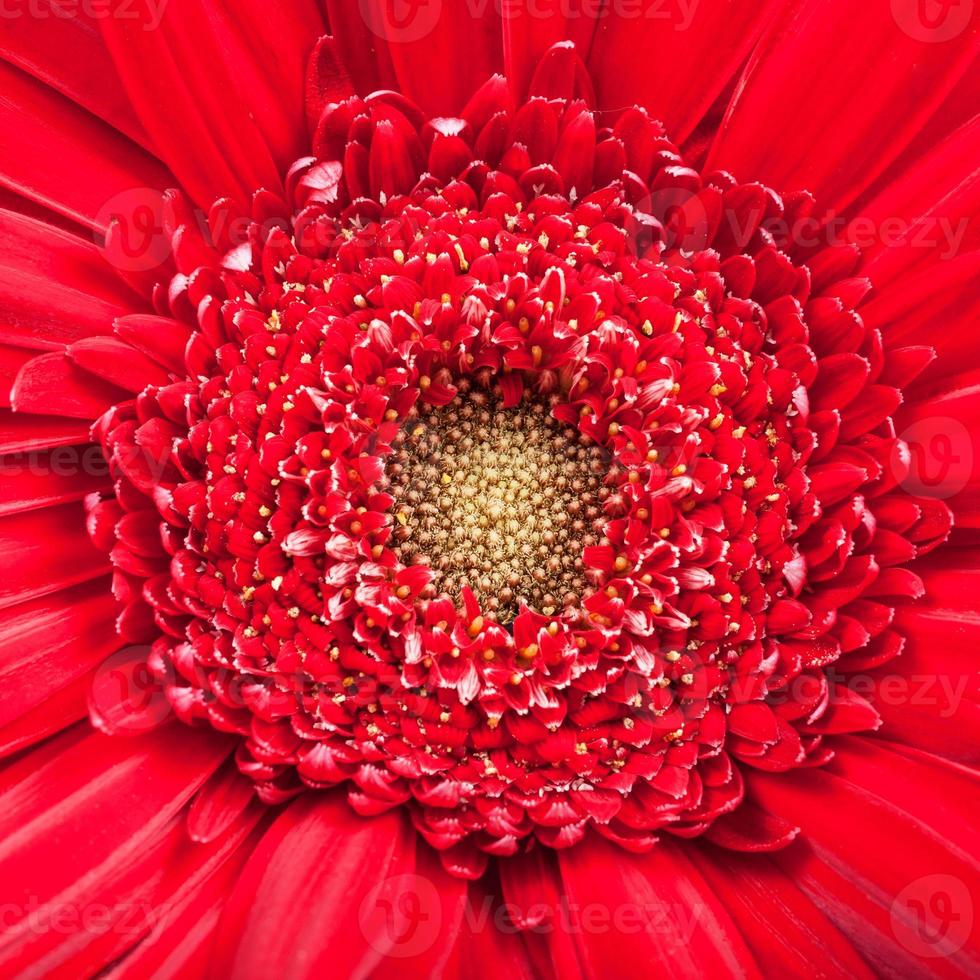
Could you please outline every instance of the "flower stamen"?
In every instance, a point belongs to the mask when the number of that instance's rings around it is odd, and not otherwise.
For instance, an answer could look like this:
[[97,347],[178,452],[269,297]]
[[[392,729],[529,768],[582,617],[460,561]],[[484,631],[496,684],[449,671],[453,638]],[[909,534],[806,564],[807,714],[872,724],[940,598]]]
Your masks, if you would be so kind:
[[523,603],[546,615],[577,604],[587,588],[582,552],[602,538],[602,502],[610,493],[603,483],[610,472],[603,448],[571,426],[555,420],[545,402],[527,397],[516,407],[505,408],[492,394],[466,386],[447,406],[425,410],[410,421],[395,439],[387,473],[397,502],[396,521],[405,528],[393,550],[404,565],[431,563],[436,591],[455,600],[467,585],[491,618],[503,623],[513,620]]

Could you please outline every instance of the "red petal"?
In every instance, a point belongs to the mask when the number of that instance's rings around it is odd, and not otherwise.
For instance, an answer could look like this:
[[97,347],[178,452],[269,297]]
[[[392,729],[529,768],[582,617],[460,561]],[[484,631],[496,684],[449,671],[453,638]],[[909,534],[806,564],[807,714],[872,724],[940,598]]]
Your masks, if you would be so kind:
[[8,136],[0,144],[0,183],[88,227],[104,231],[113,204],[128,195],[145,195],[149,189],[162,189],[173,180],[158,162],[114,130],[58,94],[6,64],[0,63],[0,86],[5,94],[0,109],[0,126]]
[[[781,5],[771,0],[750,4],[649,4],[641,8],[624,5],[619,15],[616,3],[605,10],[587,62],[596,81],[599,108],[613,112],[639,104],[666,125],[669,136],[679,142],[686,140],[754,48],[760,33]],[[753,179],[757,174],[740,172],[741,179]]]
[[[263,809],[257,806],[250,818],[243,820],[217,845],[207,848],[185,840],[173,855],[166,855],[169,874],[160,904],[152,909],[154,922],[152,932],[105,975],[113,980],[143,980],[147,977],[206,977],[216,928],[223,904],[256,842],[257,833],[242,839]],[[177,832],[182,830],[178,821]]]
[[372,29],[373,19],[363,15],[361,4],[353,4],[346,0],[326,0],[326,9],[331,32],[342,55],[343,61],[350,73],[358,93],[363,96],[379,90],[397,89],[397,83],[383,32],[377,33]]
[[163,386],[169,382],[170,376],[156,362],[127,344],[111,337],[95,337],[76,342],[69,348],[68,354],[72,361],[93,375],[133,393],[139,393],[149,385]]
[[[963,166],[963,160],[976,159],[980,151],[980,116],[976,116],[919,160],[913,162],[861,209],[850,230],[850,236],[862,245],[865,255],[864,273],[870,277],[878,290],[917,267],[921,270],[980,247],[980,223],[973,217],[980,213],[980,171]],[[882,233],[888,227],[900,229],[897,238]],[[858,221],[864,225],[863,233],[859,230]]]
[[[980,250],[933,265],[903,278],[900,288],[889,288],[860,310],[867,326],[881,329],[887,347],[892,348],[904,344],[928,344],[938,355],[939,361],[929,377],[960,372],[964,365],[971,364],[975,349],[973,329],[980,313],[976,293],[976,283],[980,277]],[[894,372],[897,352],[890,350],[885,370]],[[889,377],[880,380],[902,386],[908,382],[900,375],[897,381]],[[922,354],[923,348],[918,347],[919,358],[927,363],[934,358]],[[942,322],[943,330],[935,330],[935,324]]]
[[91,9],[80,6],[71,10],[71,16],[63,16],[52,7],[38,8],[48,16],[20,16],[15,29],[5,31],[3,58],[100,118],[105,122],[134,141],[147,146],[148,140],[120,86],[120,82],[103,43]]
[[[29,753],[8,767],[0,780],[0,875],[5,883],[5,899],[14,911],[5,920],[4,942],[0,951],[0,970],[9,976],[44,963],[52,973],[58,965],[75,963],[74,975],[95,973],[125,947],[125,935],[117,926],[147,894],[141,888],[159,879],[162,855],[153,851],[163,843],[175,817],[197,787],[227,754],[229,742],[223,737],[177,725],[158,735],[132,739],[114,739],[89,733],[83,739],[71,732],[42,750]],[[37,929],[36,921],[56,922],[59,910],[76,909],[78,914],[102,902],[105,908],[104,929]]]
[[[136,297],[118,277],[94,243],[48,223],[6,210],[0,210],[0,275],[5,293],[10,295],[15,309],[19,309],[42,283],[36,280],[50,280],[66,291],[86,295],[110,307],[130,308]],[[62,302],[57,302],[47,311],[50,316],[62,314]]]
[[56,734],[65,730],[85,717],[87,695],[92,677],[91,673],[83,676],[49,697],[43,702],[0,730],[0,757],[11,756]]
[[557,43],[570,39],[583,61],[588,55],[598,22],[589,12],[588,5],[572,10],[564,0],[542,0],[532,9],[525,9],[515,3],[502,20],[505,73],[513,93],[519,103],[527,95],[532,74],[547,52]]
[[110,591],[110,582],[107,577],[67,591],[8,608],[0,633],[0,683],[5,693],[0,709],[0,726],[4,726],[41,704],[50,696],[92,670],[120,644],[114,629],[114,619],[118,610]]
[[870,978],[875,975],[828,918],[801,892],[792,878],[771,863],[755,855],[748,857],[704,849],[697,865],[740,929],[757,961],[764,976],[808,976],[813,970],[813,964],[820,963],[820,973],[829,978]]
[[[365,975],[393,947],[405,922],[412,895],[425,902],[424,881],[412,874],[414,866],[414,833],[398,812],[365,819],[355,815],[341,795],[308,794],[299,798],[282,813],[261,840],[229,900],[221,920],[214,970],[224,976],[278,975],[296,977]],[[410,901],[398,901],[407,893]]]
[[[970,913],[972,885],[979,879],[974,814],[980,801],[975,780],[965,773],[957,779],[936,768],[916,768],[906,762],[895,767],[893,776],[876,769],[883,762],[853,753],[858,740],[849,741],[830,771],[817,769],[776,776],[751,776],[751,788],[766,808],[802,826],[802,842],[773,857],[793,876],[805,893],[840,927],[877,972],[904,975],[933,972],[938,952],[946,966],[968,976],[980,969],[980,927]],[[920,903],[928,916],[935,917],[938,910],[932,897],[938,889],[946,893],[944,927],[925,930],[920,916],[916,930],[916,906]],[[931,781],[955,780],[955,790],[933,791]]]
[[[50,418],[20,415],[5,410],[0,412],[0,452],[9,453],[29,452],[47,448],[79,444],[88,442],[90,426],[88,422],[69,419]],[[88,447],[79,445],[75,450],[80,458]]]
[[502,67],[501,21],[497,4],[471,6],[464,3],[403,5],[399,0],[379,0],[360,6],[370,29],[377,37],[385,39],[399,84],[398,89],[430,115],[457,115],[478,87]]
[[88,538],[83,508],[78,503],[61,506],[0,519],[0,608],[4,608],[81,583],[105,574],[110,570],[106,556],[96,550]]
[[499,866],[502,890],[510,921],[520,929],[539,933],[549,965],[557,976],[566,977],[584,976],[581,952],[569,930],[560,928],[555,920],[561,909],[564,899],[561,876],[553,851],[538,849],[503,860]]
[[164,317],[135,314],[118,318],[114,324],[115,333],[133,347],[157,361],[161,365],[179,375],[186,371],[184,353],[192,332],[186,325]]
[[93,420],[97,419],[111,406],[127,399],[127,393],[114,385],[97,378],[75,365],[64,353],[52,353],[36,357],[20,369],[11,391],[11,403],[15,410],[34,414],[64,416]]
[[[4,516],[80,500],[93,491],[111,491],[108,469],[98,448],[92,446],[81,449],[56,450],[52,453],[45,451],[22,463],[12,456],[4,461],[6,476],[0,487],[0,516]],[[92,466],[77,465],[84,457]]]
[[311,132],[315,131],[316,125],[325,106],[334,103],[338,103],[355,94],[354,87],[345,67],[336,39],[325,35],[319,39],[310,58],[307,71],[305,96],[307,124]]
[[[417,864],[413,877],[417,886],[414,890],[403,890],[395,895],[401,902],[419,900],[413,916],[421,930],[410,928],[401,934],[401,939],[371,973],[372,978],[399,980],[413,978],[421,980],[440,975],[453,953],[467,914],[468,890],[466,880],[446,873],[438,857],[430,848],[420,847],[417,854]],[[430,917],[422,920],[421,915]]]
[[228,829],[255,798],[254,783],[239,771],[233,760],[229,760],[201,789],[191,805],[187,818],[187,831],[192,840],[204,843],[214,840]]
[[301,1],[287,8],[248,2],[202,6],[178,0],[160,7],[146,0],[134,4],[129,17],[104,17],[100,22],[105,40],[130,99],[160,155],[199,205],[209,207],[218,197],[235,196],[246,203],[257,188],[282,192],[281,175],[306,147],[303,95],[307,58],[324,26],[314,3]]
[[706,838],[719,846],[730,850],[749,852],[762,852],[781,849],[793,841],[799,835],[799,828],[759,807],[750,800],[745,800],[731,813],[722,815],[707,831]]
[[754,961],[737,928],[688,855],[688,847],[661,840],[650,854],[632,855],[625,861],[621,849],[594,836],[576,846],[559,852],[561,871],[571,902],[581,908],[598,906],[611,916],[627,914],[640,923],[639,929],[611,928],[580,931],[580,950],[593,976],[648,977],[653,973],[663,977],[726,976],[757,973]]
[[[943,43],[915,39],[901,16],[893,16],[884,4],[850,0],[829,4],[815,0],[791,6],[768,31],[746,69],[708,158],[707,170],[722,169],[787,190],[809,189],[826,206],[839,208],[850,202],[901,153],[969,68],[976,52],[973,31],[963,30]],[[904,4],[906,16],[915,17],[915,4]],[[905,109],[896,116],[896,105]]]

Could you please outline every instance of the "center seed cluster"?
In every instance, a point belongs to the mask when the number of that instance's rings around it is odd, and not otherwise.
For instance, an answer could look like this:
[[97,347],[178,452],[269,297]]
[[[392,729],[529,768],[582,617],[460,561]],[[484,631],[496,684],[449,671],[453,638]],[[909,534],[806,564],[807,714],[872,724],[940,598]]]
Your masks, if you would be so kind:
[[451,404],[416,415],[396,438],[387,471],[396,500],[396,553],[404,564],[426,564],[435,571],[435,589],[454,598],[468,585],[490,617],[504,623],[514,619],[522,602],[549,616],[564,606],[577,605],[587,587],[583,548],[598,544],[602,536],[602,503],[611,491],[603,484],[610,467],[601,448],[573,427],[557,421],[544,401],[526,398],[516,407],[506,408],[490,394],[465,386]]

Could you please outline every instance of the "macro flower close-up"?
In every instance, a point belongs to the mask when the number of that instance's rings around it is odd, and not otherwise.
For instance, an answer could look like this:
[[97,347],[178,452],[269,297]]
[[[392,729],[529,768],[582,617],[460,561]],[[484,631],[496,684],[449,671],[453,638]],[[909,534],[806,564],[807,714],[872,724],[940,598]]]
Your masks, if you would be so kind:
[[559,977],[980,977],[980,194],[980,12],[971,0],[6,0],[0,14],[0,977]]

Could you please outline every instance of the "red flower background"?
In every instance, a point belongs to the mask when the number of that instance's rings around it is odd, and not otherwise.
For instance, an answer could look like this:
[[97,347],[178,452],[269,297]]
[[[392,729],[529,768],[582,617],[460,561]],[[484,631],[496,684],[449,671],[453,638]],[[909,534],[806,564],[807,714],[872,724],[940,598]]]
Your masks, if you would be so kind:
[[5,975],[248,976],[977,975],[977,700],[978,359],[971,330],[978,304],[978,17],[972,0],[452,3],[53,2],[25,0],[3,8],[0,315],[0,607],[0,964]]

